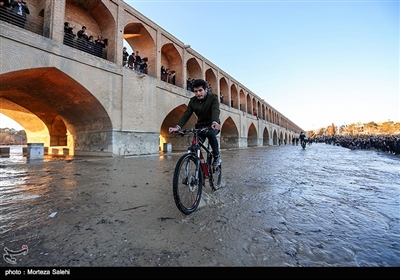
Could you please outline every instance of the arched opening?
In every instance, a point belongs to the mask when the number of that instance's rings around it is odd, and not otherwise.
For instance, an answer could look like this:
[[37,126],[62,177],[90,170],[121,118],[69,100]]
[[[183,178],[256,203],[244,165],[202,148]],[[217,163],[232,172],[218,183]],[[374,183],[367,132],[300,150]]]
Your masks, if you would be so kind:
[[218,85],[216,76],[213,70],[211,68],[207,70],[205,74],[205,78],[210,88],[211,92],[218,95]]
[[219,135],[220,135],[220,145],[221,149],[238,148],[239,148],[239,132],[235,123],[231,117],[229,117],[223,122],[221,131]]
[[249,125],[247,140],[247,146],[250,147],[255,147],[257,146],[257,142],[258,138],[257,131],[255,126],[252,122],[250,126]]
[[1,108],[10,108],[8,115],[19,122],[24,127],[30,141],[40,142],[51,147],[64,147],[69,149],[69,154],[73,155],[78,153],[103,152],[108,150],[110,138],[107,131],[112,131],[111,121],[106,111],[96,98],[85,88],[65,73],[56,68],[51,67],[47,68],[38,68],[15,71],[0,75],[2,86],[0,90],[0,99],[7,100]]
[[[131,52],[129,54],[133,52],[139,51],[139,54],[143,60],[143,58],[147,58],[147,74],[153,77],[157,77],[157,71],[155,44],[153,39],[150,34],[142,23],[136,22],[138,23],[130,23],[126,25],[124,29],[124,33],[123,37],[128,44]],[[117,62],[122,64],[122,58]]]
[[267,128],[265,126],[263,134],[263,146],[268,146],[269,144],[269,133]]
[[166,76],[165,81],[174,85],[181,87],[183,87],[184,81],[181,79],[183,78],[182,71],[182,60],[181,56],[176,48],[172,43],[168,43],[163,46],[161,50],[161,65],[165,67],[166,71]]

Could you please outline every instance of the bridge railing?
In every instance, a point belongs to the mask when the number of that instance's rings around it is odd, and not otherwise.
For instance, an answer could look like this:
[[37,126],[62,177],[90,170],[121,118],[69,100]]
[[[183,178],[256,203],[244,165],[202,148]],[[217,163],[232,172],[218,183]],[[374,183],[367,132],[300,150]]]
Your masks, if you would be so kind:
[[[14,25],[39,35],[43,36],[43,25],[44,21],[43,17],[35,17],[35,20],[31,20],[30,18],[24,18],[21,16],[13,12],[11,8],[6,7],[2,6],[1,8],[0,6],[0,20],[7,23]],[[26,16],[29,17],[29,15]]]
[[[0,7],[0,20],[2,21],[21,28],[39,35],[43,37],[43,29],[44,21],[43,17],[32,17],[28,14],[26,19],[19,15],[13,12],[11,8],[5,7]],[[63,43],[68,46],[75,48],[88,53],[92,55],[107,59],[107,47],[104,48],[101,46],[94,43],[95,38],[93,38],[93,42],[90,42],[84,39],[82,40],[80,39],[74,34],[71,36],[64,34],[64,38]],[[107,39],[104,39],[106,46],[107,44]]]

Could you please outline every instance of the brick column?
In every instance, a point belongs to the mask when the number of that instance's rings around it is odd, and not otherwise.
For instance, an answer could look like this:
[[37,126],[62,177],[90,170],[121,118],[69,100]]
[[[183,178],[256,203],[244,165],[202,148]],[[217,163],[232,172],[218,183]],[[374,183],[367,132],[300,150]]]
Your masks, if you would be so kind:
[[64,32],[64,25],[66,0],[46,0],[45,4],[44,15],[44,28],[43,32],[44,36],[54,40],[61,43],[63,42]]

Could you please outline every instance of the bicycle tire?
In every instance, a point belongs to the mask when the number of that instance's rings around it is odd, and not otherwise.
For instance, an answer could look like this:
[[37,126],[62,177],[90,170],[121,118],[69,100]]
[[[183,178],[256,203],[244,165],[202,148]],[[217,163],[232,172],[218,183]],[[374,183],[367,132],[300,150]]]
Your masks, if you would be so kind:
[[203,183],[203,173],[200,167],[199,171],[197,184],[195,181],[196,167],[197,158],[193,154],[189,153],[182,156],[178,161],[175,168],[173,180],[173,194],[175,203],[177,207],[183,214],[188,215],[194,212],[197,208],[200,202],[201,198]]
[[210,181],[210,185],[213,191],[214,191],[218,190],[221,186],[222,174],[222,166],[221,164],[219,165],[214,167],[213,165],[212,170],[213,173],[212,177]]

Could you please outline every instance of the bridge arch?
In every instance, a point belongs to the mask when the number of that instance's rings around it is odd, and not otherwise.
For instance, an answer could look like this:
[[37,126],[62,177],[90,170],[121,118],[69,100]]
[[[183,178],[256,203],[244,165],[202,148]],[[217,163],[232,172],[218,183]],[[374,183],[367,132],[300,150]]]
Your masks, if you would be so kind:
[[273,145],[278,145],[278,135],[276,129],[274,129],[273,132],[273,136],[272,141],[273,139]]
[[173,80],[169,80],[167,81],[179,87],[183,87],[184,83],[182,74],[181,76],[176,73],[182,73],[182,69],[183,65],[182,62],[182,58],[175,45],[171,43],[167,43],[162,46],[161,53],[161,62],[164,67],[169,70],[169,71],[172,75],[169,77]]
[[156,57],[155,53],[156,53],[155,39],[149,31],[147,26],[141,22],[137,19],[134,19],[134,22],[131,22],[125,25],[123,37],[128,44],[134,52],[139,51],[139,55],[143,58],[148,57],[148,66],[147,71],[149,75],[156,77],[157,73],[157,64]]
[[[21,124],[26,131],[27,137],[31,137],[31,131],[48,131],[50,146],[61,146],[68,147],[72,155],[78,151],[90,151],[97,150],[102,151],[107,150],[110,140],[104,131],[112,131],[112,126],[111,121],[106,111],[96,98],[91,93],[75,80],[55,67],[42,67],[15,71],[1,74],[2,86],[1,97],[9,101],[14,107],[22,107],[24,112],[29,112],[29,115],[35,115],[37,118],[30,116],[29,120],[35,120],[31,125],[24,121],[19,113],[11,114],[13,119],[19,119]],[[96,141],[88,141],[90,138],[90,133]]]
[[242,102],[240,96],[238,94],[238,90],[235,84],[230,85],[231,97],[232,98],[234,102],[233,103],[233,108],[235,108],[241,110]]
[[246,105],[247,103],[246,109],[246,113],[250,114],[251,116],[253,113],[252,108],[252,104],[253,105],[251,101],[252,101],[252,99],[250,95],[251,94],[246,93]]
[[219,81],[220,88],[220,92],[218,93],[221,98],[221,93],[223,96],[223,101],[222,103],[231,107],[231,99],[233,99],[233,95],[232,97],[229,91],[229,88],[228,83],[225,77],[221,77]]
[[235,122],[231,117],[228,117],[222,124],[222,126],[220,134],[220,145],[221,149],[239,148],[239,134],[238,127]]
[[247,140],[247,146],[250,147],[254,147],[258,146],[258,135],[257,130],[254,124],[255,123],[251,123],[248,129]]
[[269,132],[267,128],[268,127],[265,127],[263,133],[263,146],[267,146],[270,145],[269,139],[270,140]]
[[115,38],[115,34],[118,34],[116,26],[116,21],[110,10],[113,7],[109,7],[102,1],[92,1],[66,0],[65,7],[65,21],[69,22],[71,27],[75,27],[73,31],[76,34],[84,25],[87,29],[86,30],[89,35],[93,35],[95,41],[98,35],[102,35],[106,43],[108,51],[103,50],[101,56],[103,58],[113,61],[115,58],[115,52],[117,45]]
[[193,79],[196,77],[202,77],[202,70],[199,62],[196,58],[192,57],[191,58],[187,60],[186,64],[187,70],[187,78],[189,79]]
[[218,85],[216,75],[213,69],[212,68],[208,68],[205,73],[205,79],[209,85],[210,89],[211,92],[218,95]]
[[2,97],[0,100],[0,113],[1,113],[16,121],[20,125],[23,127],[27,138],[27,143],[43,143],[45,147],[50,147],[50,135],[48,127],[45,124],[39,117],[25,108],[13,102],[8,99]]

